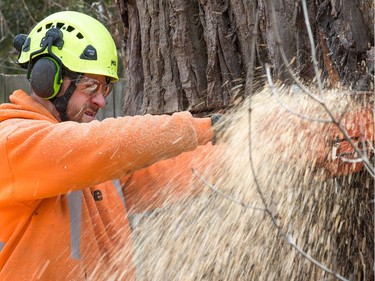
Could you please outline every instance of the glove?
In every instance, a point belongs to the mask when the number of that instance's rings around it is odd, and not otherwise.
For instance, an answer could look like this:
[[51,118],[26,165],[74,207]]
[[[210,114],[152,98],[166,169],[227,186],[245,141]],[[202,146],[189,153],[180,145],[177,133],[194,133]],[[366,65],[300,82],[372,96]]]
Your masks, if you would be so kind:
[[[328,155],[325,167],[328,172],[331,176],[339,176],[348,175],[354,172],[356,172],[362,169],[364,165],[357,154],[354,148],[338,127],[332,125],[329,130],[331,149],[331,155]],[[344,115],[341,121],[348,135],[354,144],[362,153],[365,156],[369,159],[374,154],[374,122],[373,111],[367,108],[357,111],[349,112]]]
[[222,114],[216,113],[217,114],[213,114],[210,116],[211,120],[211,124],[214,132],[214,136],[211,143],[216,144],[218,140],[222,138],[225,132],[226,125]]

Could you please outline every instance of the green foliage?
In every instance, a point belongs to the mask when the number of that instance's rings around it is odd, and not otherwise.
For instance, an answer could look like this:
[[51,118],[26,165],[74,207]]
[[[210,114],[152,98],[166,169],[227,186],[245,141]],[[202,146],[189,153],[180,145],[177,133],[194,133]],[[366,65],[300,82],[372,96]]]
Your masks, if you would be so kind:
[[25,71],[14,64],[14,61],[17,60],[18,53],[13,47],[13,40],[14,36],[21,33],[28,34],[33,27],[38,22],[50,14],[64,10],[73,10],[85,13],[94,17],[103,23],[110,30],[112,34],[119,34],[118,29],[122,27],[112,25],[112,18],[116,19],[120,18],[117,11],[117,7],[113,0],[100,1],[86,0],[26,0],[17,1],[13,0],[0,0],[0,73],[13,74],[24,73]]

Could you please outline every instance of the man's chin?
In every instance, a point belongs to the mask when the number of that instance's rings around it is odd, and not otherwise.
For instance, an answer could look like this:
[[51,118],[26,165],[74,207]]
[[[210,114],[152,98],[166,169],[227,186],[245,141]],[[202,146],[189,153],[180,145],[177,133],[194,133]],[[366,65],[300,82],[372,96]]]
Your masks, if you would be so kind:
[[94,120],[96,120],[96,116],[94,114],[93,116],[84,114],[83,115],[81,119],[81,123],[88,123]]
[[81,123],[88,123],[94,120],[96,120],[96,114],[97,112],[93,110],[81,110],[75,113],[74,115],[72,111],[68,112],[67,111],[68,119],[70,121]]

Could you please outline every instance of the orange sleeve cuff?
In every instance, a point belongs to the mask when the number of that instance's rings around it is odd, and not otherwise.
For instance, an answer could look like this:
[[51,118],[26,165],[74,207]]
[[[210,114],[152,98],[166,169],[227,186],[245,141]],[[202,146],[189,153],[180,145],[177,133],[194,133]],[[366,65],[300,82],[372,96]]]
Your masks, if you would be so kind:
[[198,141],[198,145],[203,145],[209,142],[213,139],[214,135],[214,131],[213,131],[210,118],[194,118],[194,124],[197,134]]

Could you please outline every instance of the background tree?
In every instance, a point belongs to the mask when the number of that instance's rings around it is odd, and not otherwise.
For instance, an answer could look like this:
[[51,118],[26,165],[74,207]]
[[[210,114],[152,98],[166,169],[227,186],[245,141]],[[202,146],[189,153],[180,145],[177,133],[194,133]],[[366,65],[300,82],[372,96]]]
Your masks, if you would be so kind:
[[[260,0],[256,1],[240,0],[203,0],[195,1],[173,0],[145,0],[141,1],[117,0],[125,29],[125,41],[127,87],[124,108],[125,114],[168,113],[187,109],[195,113],[205,113],[231,105],[238,97],[262,85],[265,63],[271,64],[273,77],[286,83],[290,80],[287,71],[287,62],[300,78],[310,84],[314,73],[311,58],[311,49],[300,0],[284,0],[280,1]],[[321,75],[325,85],[334,87],[341,85],[360,91],[369,91],[373,89],[374,31],[374,2],[370,0],[339,1],[331,0],[307,1],[309,20],[312,28]],[[271,4],[274,5],[275,14],[274,19],[271,12]],[[283,58],[280,47],[285,54],[286,62]],[[255,48],[251,49],[253,43]]]

